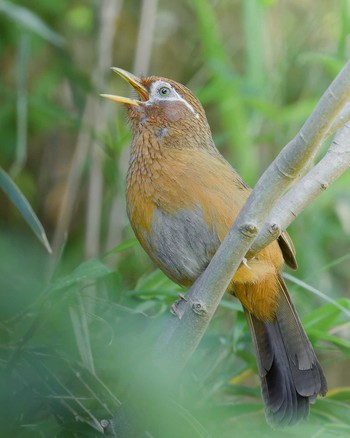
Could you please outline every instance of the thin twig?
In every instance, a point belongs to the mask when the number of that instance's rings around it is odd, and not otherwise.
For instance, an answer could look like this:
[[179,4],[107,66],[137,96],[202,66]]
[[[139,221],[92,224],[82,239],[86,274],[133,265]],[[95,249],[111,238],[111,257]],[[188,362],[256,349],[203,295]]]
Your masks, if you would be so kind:
[[[98,256],[100,248],[100,239],[103,191],[103,159],[100,144],[94,140],[91,149],[91,166],[89,178],[85,242],[85,253],[88,258]],[[122,5],[122,1],[110,0],[104,0],[101,4],[99,30],[100,28],[97,50],[97,65],[93,79],[96,89],[100,90],[104,88],[105,84],[105,78],[108,67],[112,65],[112,59],[113,45],[116,28],[116,20]],[[108,106],[99,97],[95,96],[96,101],[94,106],[95,110],[92,126],[95,135],[104,131],[108,119],[107,110]]]
[[28,61],[30,49],[30,39],[27,32],[22,32],[19,41],[17,65],[17,99],[16,104],[17,116],[16,125],[17,131],[15,160],[11,167],[10,172],[12,177],[16,177],[19,172],[23,169],[27,158],[27,140],[28,118],[27,78]]
[[151,56],[151,51],[153,43],[153,38],[156,18],[157,4],[157,0],[143,0],[140,21],[136,51],[133,70],[136,75],[147,74],[149,68]]
[[70,168],[65,190],[53,239],[53,262],[55,262],[57,257],[66,238],[66,234],[68,230],[74,210],[74,208],[79,190],[84,166],[90,145],[92,135],[91,130],[86,127],[90,125],[90,121],[92,118],[94,101],[92,97],[88,97],[84,113],[81,124],[81,128],[77,140],[77,144]]

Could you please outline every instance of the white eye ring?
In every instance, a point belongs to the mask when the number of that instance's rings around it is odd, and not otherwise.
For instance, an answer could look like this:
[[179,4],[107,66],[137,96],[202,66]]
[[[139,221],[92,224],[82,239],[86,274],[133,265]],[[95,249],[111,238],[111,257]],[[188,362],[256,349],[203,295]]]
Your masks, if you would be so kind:
[[169,96],[171,92],[171,89],[170,88],[165,86],[161,86],[158,90],[158,94],[163,97]]

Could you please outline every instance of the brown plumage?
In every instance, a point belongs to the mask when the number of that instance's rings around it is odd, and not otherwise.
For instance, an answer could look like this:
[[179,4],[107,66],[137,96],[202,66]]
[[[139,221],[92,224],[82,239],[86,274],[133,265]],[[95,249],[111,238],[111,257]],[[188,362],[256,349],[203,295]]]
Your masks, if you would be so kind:
[[[127,105],[133,136],[127,182],[127,208],[130,221],[136,235],[145,250],[156,264],[174,281],[184,286],[190,286],[206,267],[247,199],[250,190],[237,173],[215,148],[203,107],[188,88],[169,79],[154,77],[140,79],[121,69],[115,69],[139,94],[140,100],[108,95],[103,96]],[[316,356],[298,317],[280,273],[284,260],[290,267],[296,267],[293,245],[288,235],[284,233],[249,261],[249,268],[241,263],[228,288],[228,292],[234,294],[241,302],[245,311],[255,347],[267,419],[271,424],[279,426],[294,424],[308,416],[309,404],[315,401],[318,394],[324,395],[327,389],[326,381]]]

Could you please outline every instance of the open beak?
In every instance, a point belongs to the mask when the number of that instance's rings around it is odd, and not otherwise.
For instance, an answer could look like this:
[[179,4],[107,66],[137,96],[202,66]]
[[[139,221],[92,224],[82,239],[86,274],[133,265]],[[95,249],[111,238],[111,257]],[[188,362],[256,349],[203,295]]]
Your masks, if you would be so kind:
[[119,68],[113,67],[112,66],[112,70],[117,73],[131,85],[135,90],[138,94],[142,100],[133,99],[125,97],[112,95],[108,94],[101,94],[100,96],[122,104],[138,106],[142,101],[146,101],[149,99],[149,95],[148,91],[142,84],[139,78],[131,73]]

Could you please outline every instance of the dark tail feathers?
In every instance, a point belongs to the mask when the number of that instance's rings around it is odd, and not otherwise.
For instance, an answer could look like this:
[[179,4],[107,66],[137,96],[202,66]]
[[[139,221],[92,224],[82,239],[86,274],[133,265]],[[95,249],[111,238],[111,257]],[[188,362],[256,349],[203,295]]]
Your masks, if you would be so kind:
[[280,279],[281,291],[281,296],[275,322],[268,323],[256,319],[251,313],[246,312],[257,355],[257,361],[261,382],[267,420],[273,427],[281,427],[294,424],[307,417],[309,413],[309,404],[314,402],[318,394],[324,395],[327,390],[326,380],[311,344],[304,330],[289,296],[287,289],[282,279]]

